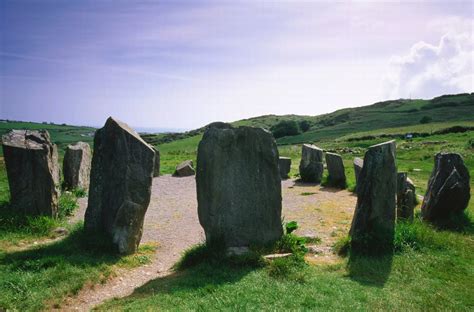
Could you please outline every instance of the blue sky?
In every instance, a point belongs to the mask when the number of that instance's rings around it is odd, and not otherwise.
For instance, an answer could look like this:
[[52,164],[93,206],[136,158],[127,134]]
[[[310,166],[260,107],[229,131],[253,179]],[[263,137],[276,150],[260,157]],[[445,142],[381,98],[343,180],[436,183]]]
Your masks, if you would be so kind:
[[474,76],[473,1],[467,1],[330,1],[60,1],[0,1],[0,117],[9,119],[60,122],[101,126],[108,116],[112,115],[134,126],[168,128],[195,128],[216,120],[229,121],[265,114],[298,114],[317,115],[345,107],[366,105],[381,100],[397,98],[429,98],[446,93],[473,92]]

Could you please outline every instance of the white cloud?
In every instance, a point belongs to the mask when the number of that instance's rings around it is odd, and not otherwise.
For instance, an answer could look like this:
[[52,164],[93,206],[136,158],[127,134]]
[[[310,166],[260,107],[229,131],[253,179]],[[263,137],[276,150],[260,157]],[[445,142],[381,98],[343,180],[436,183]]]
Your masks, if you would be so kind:
[[443,94],[466,92],[473,92],[474,88],[474,40],[472,31],[467,31],[463,32],[449,32],[442,37],[438,45],[433,45],[421,41],[412,46],[409,54],[402,56],[396,56],[391,59],[388,73],[384,79],[383,88],[384,98],[429,98]]

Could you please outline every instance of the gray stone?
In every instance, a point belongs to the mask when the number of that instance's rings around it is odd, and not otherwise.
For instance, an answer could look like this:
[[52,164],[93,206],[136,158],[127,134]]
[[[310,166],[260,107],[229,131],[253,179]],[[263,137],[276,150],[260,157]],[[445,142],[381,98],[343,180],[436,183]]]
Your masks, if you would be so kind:
[[41,215],[56,217],[58,212],[60,173],[59,169],[57,147],[51,142],[49,133],[45,130],[36,131],[24,130],[14,130],[2,136],[2,144],[8,179],[11,198],[11,205],[21,213],[32,216]]
[[415,186],[412,181],[408,178],[407,173],[401,172],[397,174],[397,219],[406,220],[412,221],[414,216],[414,208],[416,207],[417,203],[416,195],[415,190]]
[[469,172],[464,163],[461,155],[454,153],[438,153],[435,157],[435,165],[428,183],[428,187],[421,209],[423,219],[429,221],[437,223],[447,221],[450,215],[462,213],[466,208],[470,199],[470,179]]
[[363,167],[363,160],[360,158],[356,157],[353,162],[354,170],[355,175],[356,183],[357,184],[360,173]]
[[181,163],[177,166],[173,175],[174,176],[178,177],[182,177],[191,176],[195,174],[195,171],[193,167],[193,163],[191,160],[187,160]]
[[159,150],[152,146],[152,147],[155,152],[155,157],[154,170],[153,177],[157,177],[160,176],[160,154]]
[[90,232],[104,233],[116,247],[120,253],[127,254],[136,252],[142,235],[144,217],[150,201],[155,154],[152,148],[133,130],[127,125],[110,117],[103,128],[99,129],[95,134],[88,205],[85,216],[85,229]]
[[396,195],[397,189],[396,148],[395,141],[390,141],[377,145],[371,146],[366,153],[364,159],[364,165],[359,176],[359,182],[357,186],[357,195],[358,197],[350,231],[352,250],[356,252],[370,252],[389,251],[393,245],[395,218]]
[[323,150],[313,145],[307,144],[302,145],[302,156],[299,167],[300,177],[303,182],[320,183],[322,178],[324,168],[323,163]]
[[80,188],[87,191],[89,187],[90,172],[91,164],[91,150],[89,144],[82,142],[78,142],[67,146],[63,162],[64,186],[65,189],[70,190],[77,188]]
[[246,247],[252,245],[263,245],[274,242],[282,236],[283,232],[281,221],[281,182],[278,165],[279,158],[276,143],[271,133],[261,128],[244,127],[234,128],[230,126],[224,129],[210,128],[205,132],[203,138],[198,147],[198,159],[196,180],[198,201],[198,214],[200,223],[205,231],[207,242],[212,244],[218,242],[223,244],[227,247]]
[[325,155],[328,172],[328,183],[333,186],[344,188],[346,187],[346,181],[345,170],[342,158],[339,154],[331,153],[327,152]]
[[285,157],[279,157],[279,164],[280,176],[282,179],[286,179],[289,177],[289,173],[291,169],[291,158]]

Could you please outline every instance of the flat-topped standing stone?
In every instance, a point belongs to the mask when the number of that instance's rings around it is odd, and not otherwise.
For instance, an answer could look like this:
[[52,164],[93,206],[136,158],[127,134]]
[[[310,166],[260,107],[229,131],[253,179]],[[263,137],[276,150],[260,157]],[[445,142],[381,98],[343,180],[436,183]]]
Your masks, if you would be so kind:
[[366,153],[364,159],[364,165],[359,176],[359,181],[357,187],[357,203],[353,218],[350,232],[352,249],[356,252],[374,252],[391,250],[393,243],[395,219],[395,200],[397,189],[397,172],[395,158],[396,146],[394,140],[377,145],[371,146]]
[[187,160],[177,165],[174,173],[173,176],[178,177],[182,177],[191,176],[195,174],[195,171],[193,167],[193,163],[191,160]]
[[401,219],[408,220],[412,221],[414,216],[414,209],[417,203],[415,191],[415,187],[412,181],[408,178],[407,173],[401,172],[397,176],[397,219]]
[[285,157],[279,157],[279,163],[280,177],[283,179],[287,179],[291,168],[291,158]]
[[151,189],[153,174],[155,152],[137,133],[125,124],[110,117],[103,128],[99,129],[95,134],[88,205],[85,216],[85,229],[91,232],[97,232],[106,234],[117,248],[120,253],[129,254],[137,250],[142,234],[144,217],[150,201]]
[[360,158],[356,157],[353,162],[354,170],[355,175],[356,183],[357,184],[359,177],[361,171],[363,167],[363,160]]
[[157,177],[160,176],[160,154],[159,150],[154,147],[153,148],[154,152],[155,150],[155,159],[154,170],[153,177]]
[[279,159],[276,143],[271,133],[260,128],[243,127],[232,128],[229,124],[226,129],[210,128],[206,131],[198,147],[196,183],[197,187],[199,220],[205,231],[207,243],[221,242],[227,247],[247,247],[251,245],[264,245],[278,240],[283,234],[281,222],[281,182],[278,164]]
[[328,181],[330,185],[342,188],[346,188],[346,181],[345,170],[343,162],[342,157],[338,154],[327,152],[325,155],[328,173]]
[[300,177],[303,182],[320,183],[322,178],[324,168],[323,163],[323,150],[313,145],[307,144],[302,145],[302,156],[299,167]]
[[48,132],[44,130],[37,131],[23,130],[14,130],[2,136],[2,143],[11,197],[11,204],[22,213],[33,216],[40,215],[55,217],[57,216],[60,178],[57,149],[55,145],[51,143],[50,136]]
[[63,162],[64,185],[65,189],[69,189],[80,188],[87,191],[89,187],[90,172],[91,164],[91,150],[89,144],[82,142],[78,142],[67,146]]
[[421,209],[422,219],[436,223],[448,221],[450,215],[462,213],[466,208],[469,202],[470,196],[470,179],[469,172],[465,165],[461,156],[455,153],[438,153],[435,157],[435,165],[428,183],[427,191]]

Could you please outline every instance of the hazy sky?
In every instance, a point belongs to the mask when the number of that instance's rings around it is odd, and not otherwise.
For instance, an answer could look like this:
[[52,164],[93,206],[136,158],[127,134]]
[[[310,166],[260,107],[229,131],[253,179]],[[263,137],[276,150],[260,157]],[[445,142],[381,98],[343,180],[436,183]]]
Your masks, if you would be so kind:
[[447,93],[473,92],[474,76],[473,1],[343,1],[133,1],[2,1],[0,5],[0,117],[19,120],[48,121],[101,126],[110,114],[134,126],[172,128],[195,128],[216,120],[229,121],[265,114],[321,114],[345,107],[367,105],[381,100],[400,98],[428,98]]

